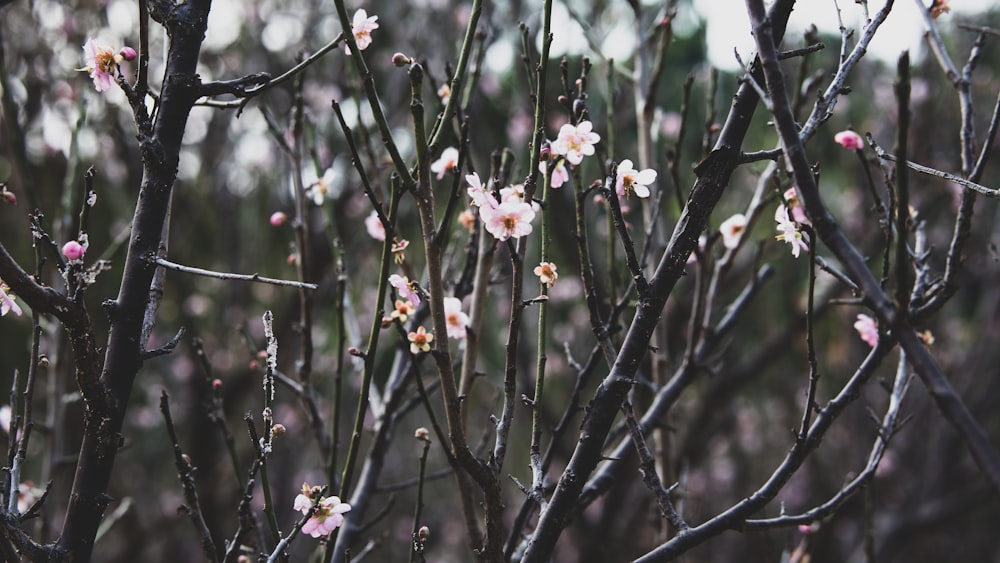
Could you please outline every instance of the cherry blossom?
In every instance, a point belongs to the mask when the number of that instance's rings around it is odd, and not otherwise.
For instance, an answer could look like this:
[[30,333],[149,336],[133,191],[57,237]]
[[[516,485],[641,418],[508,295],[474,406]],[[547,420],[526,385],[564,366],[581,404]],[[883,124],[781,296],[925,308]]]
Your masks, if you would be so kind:
[[433,333],[427,333],[425,327],[419,326],[416,332],[411,332],[407,335],[410,342],[410,352],[413,354],[417,354],[430,351],[430,342],[432,342],[434,337]]
[[125,60],[133,60],[136,55],[135,50],[129,47],[123,47],[117,54],[112,47],[99,46],[93,38],[88,38],[83,47],[85,62],[84,67],[75,70],[89,73],[98,92],[108,91],[114,84],[116,79],[120,76],[119,63]]
[[789,208],[792,218],[796,222],[803,225],[810,225],[812,224],[806,215],[803,207],[799,199],[796,189],[793,187],[787,189],[783,195],[785,202]]
[[470,234],[474,232],[475,224],[475,216],[470,210],[466,209],[460,213],[457,219],[458,223],[465,227]]
[[342,502],[339,497],[334,496],[322,498],[316,511],[302,527],[302,532],[316,538],[328,535],[341,526],[345,521],[344,513],[349,512],[352,508],[350,504]]
[[394,257],[395,263],[402,264],[405,260],[405,251],[410,243],[407,239],[394,239],[390,250]]
[[385,228],[378,216],[377,212],[373,210],[365,219],[364,223],[367,233],[374,239],[380,241],[384,241],[386,237]]
[[552,144],[552,152],[559,155],[563,155],[570,164],[579,165],[584,157],[595,154],[594,144],[598,143],[601,137],[596,133],[592,132],[593,124],[589,121],[583,121],[579,125],[565,124],[561,127],[557,138]]
[[737,213],[725,220],[720,226],[720,231],[723,238],[723,244],[726,249],[735,249],[738,245],[742,235],[747,227],[747,219],[742,213]]
[[14,300],[7,292],[11,289],[0,281],[0,316],[4,316],[9,312],[13,312],[17,316],[22,316],[22,310]]
[[558,279],[557,268],[555,264],[550,262],[544,262],[544,261],[534,268],[533,273],[539,277],[541,283],[546,285],[546,287],[551,288]]
[[477,173],[473,173],[465,176],[465,178],[468,184],[467,193],[471,199],[473,205],[483,207],[495,207],[499,204],[493,195],[488,191],[487,186],[483,184]]
[[430,164],[430,171],[437,174],[437,179],[443,179],[445,175],[455,169],[457,165],[459,157],[459,153],[457,149],[453,147],[447,147],[442,152],[440,158]]
[[394,308],[389,317],[394,320],[397,319],[401,322],[406,322],[409,316],[415,314],[415,308],[411,301],[407,300],[399,300],[397,299],[394,304]]
[[388,281],[404,299],[411,301],[414,307],[419,307],[420,303],[420,297],[412,290],[410,280],[405,276],[401,276],[397,274],[389,275]]
[[786,207],[783,205],[779,205],[776,210],[775,217],[777,224],[776,228],[780,234],[775,237],[778,240],[786,242],[792,246],[791,250],[794,258],[798,258],[802,250],[808,251],[808,245],[809,239],[807,234],[801,231],[800,226],[795,222],[789,219]]
[[846,149],[853,149],[858,150],[864,148],[864,142],[861,136],[856,132],[849,130],[845,130],[835,134],[834,141]]
[[445,297],[443,301],[443,305],[447,328],[447,336],[454,339],[461,340],[466,337],[466,330],[470,320],[467,314],[462,311],[462,304],[460,299],[455,297]]
[[629,159],[623,159],[617,168],[616,191],[619,197],[624,197],[633,191],[639,198],[645,198],[649,196],[650,192],[647,186],[655,181],[657,175],[656,171],[649,169],[638,171],[633,168],[633,162]]
[[530,223],[535,217],[535,213],[530,204],[523,202],[510,200],[495,206],[491,205],[483,206],[480,212],[484,222],[484,226],[497,240],[504,241],[510,238],[519,238],[532,233],[532,227]]
[[[331,168],[325,171],[322,177],[307,183],[305,190],[305,195],[313,201],[315,205],[322,206],[328,193],[329,193],[336,176],[335,171]],[[316,176],[312,175],[313,179]]]
[[[366,10],[358,8],[353,17],[351,28],[359,51],[364,50],[372,43],[371,32],[380,27],[377,21],[379,16],[368,16]],[[350,49],[348,45],[345,45],[345,53],[350,54]]]
[[873,347],[877,345],[879,338],[877,323],[872,317],[864,314],[857,314],[857,319],[853,326],[858,333],[861,339],[866,342],[869,346]]

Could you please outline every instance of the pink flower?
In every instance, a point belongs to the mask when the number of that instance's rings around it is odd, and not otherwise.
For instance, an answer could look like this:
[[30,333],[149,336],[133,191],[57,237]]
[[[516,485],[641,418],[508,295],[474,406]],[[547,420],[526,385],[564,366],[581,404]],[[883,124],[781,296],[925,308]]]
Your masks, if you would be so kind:
[[466,330],[470,320],[467,314],[461,311],[462,305],[461,300],[455,297],[446,297],[443,301],[443,305],[447,328],[447,337],[459,340],[466,338]]
[[109,90],[120,75],[118,64],[126,58],[123,52],[128,49],[134,57],[135,51],[130,48],[123,48],[121,52],[116,54],[113,48],[98,46],[93,38],[89,38],[83,47],[85,55],[85,67],[76,70],[88,72],[91,76],[97,91],[102,92]]
[[398,319],[402,322],[406,322],[409,316],[415,313],[415,309],[411,301],[407,300],[400,300],[396,299],[394,304],[394,308],[389,317],[394,320]]
[[557,268],[555,264],[550,262],[542,262],[534,268],[533,273],[540,278],[540,283],[547,285],[546,287],[551,288],[558,279],[558,275],[556,271]]
[[314,514],[302,527],[302,532],[316,538],[328,535],[341,526],[345,521],[343,513],[348,512],[352,509],[351,505],[340,501],[339,497],[326,497],[321,500],[319,506]]
[[[565,159],[558,159],[558,160],[552,169],[552,177],[550,181],[551,188],[558,188],[565,184],[565,182],[569,180],[569,174],[565,164]],[[548,174],[548,166],[546,162],[541,162],[539,165],[539,170],[544,174]]]
[[467,192],[472,201],[472,205],[483,207],[491,206],[495,207],[498,203],[493,195],[488,191],[487,186],[482,183],[477,173],[473,173],[465,176],[468,185]]
[[459,214],[457,220],[470,234],[474,232],[475,224],[475,216],[470,210],[466,209]]
[[504,241],[512,237],[517,238],[528,235],[533,231],[530,222],[534,219],[535,213],[530,204],[518,201],[506,201],[495,206],[491,205],[482,206],[480,211],[486,230],[499,240]]
[[12,296],[8,295],[9,287],[1,282],[0,283],[0,316],[4,316],[9,312],[13,312],[17,316],[21,316],[23,312],[22,310],[14,300]]
[[864,143],[862,137],[856,132],[849,130],[845,130],[835,134],[834,138],[835,142],[839,144],[846,149],[852,149],[859,150],[864,147]]
[[617,170],[616,191],[619,197],[624,197],[633,191],[639,198],[645,198],[651,195],[647,186],[655,181],[657,175],[656,171],[649,169],[637,171],[633,168],[633,162],[629,159],[623,159],[619,165]]
[[747,219],[743,214],[737,213],[724,221],[720,226],[720,231],[722,235],[724,247],[728,249],[735,249],[738,245],[741,238],[742,234],[746,229],[747,225]]
[[[358,9],[353,16],[352,26],[352,30],[358,50],[365,50],[372,42],[371,32],[379,27],[378,21],[378,16],[373,16],[369,17],[365,9]],[[345,52],[350,56],[350,49],[348,45],[345,45]]]
[[368,234],[374,239],[380,241],[384,241],[386,237],[386,234],[384,226],[378,216],[377,212],[373,210],[364,220],[364,224]]
[[794,258],[798,258],[802,250],[808,251],[808,245],[809,239],[807,234],[801,231],[799,225],[789,219],[785,205],[779,205],[775,213],[775,219],[778,224],[776,228],[780,234],[775,237],[778,240],[786,242],[792,246],[791,250]]
[[592,132],[593,124],[589,121],[583,121],[579,125],[565,124],[561,127],[557,138],[552,144],[552,152],[564,156],[572,165],[580,165],[583,157],[595,154],[594,144],[600,141],[600,136]]
[[407,335],[410,342],[410,352],[413,354],[417,354],[430,351],[430,342],[432,342],[434,338],[433,333],[427,333],[424,327],[420,325],[416,332],[411,332]]
[[869,346],[874,347],[878,344],[879,334],[877,324],[875,320],[869,316],[864,314],[857,314],[857,319],[853,326],[858,333],[861,339],[866,342]]
[[419,307],[420,303],[420,298],[411,288],[409,279],[405,276],[401,276],[397,274],[389,275],[388,281],[404,299],[411,301],[414,307]]
[[794,221],[800,224],[807,225],[811,225],[811,222],[806,215],[803,207],[799,199],[796,189],[793,187],[787,189],[783,194],[785,202],[788,206],[792,214]]
[[432,163],[430,167],[430,171],[437,174],[437,179],[443,179],[446,173],[450,172],[456,168],[459,157],[459,153],[457,149],[453,147],[448,147],[443,150],[440,158]]
[[68,259],[72,261],[81,259],[85,253],[86,249],[77,241],[73,240],[64,244],[62,248],[62,252],[66,257]]
[[288,217],[286,213],[279,211],[272,214],[269,219],[270,224],[275,227],[278,227],[282,225],[287,221]]

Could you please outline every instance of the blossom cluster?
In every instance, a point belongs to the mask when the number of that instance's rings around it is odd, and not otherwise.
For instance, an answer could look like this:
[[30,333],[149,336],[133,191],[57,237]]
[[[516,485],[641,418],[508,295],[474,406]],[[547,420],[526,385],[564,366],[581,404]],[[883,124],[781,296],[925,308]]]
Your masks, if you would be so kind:
[[316,510],[302,527],[302,532],[316,538],[328,535],[341,526],[346,521],[343,514],[352,510],[351,504],[342,502],[338,496],[324,497],[320,496],[322,489],[318,487],[312,487],[307,483],[303,483],[302,491],[294,500],[294,509],[304,514],[308,514],[313,505],[318,502]]

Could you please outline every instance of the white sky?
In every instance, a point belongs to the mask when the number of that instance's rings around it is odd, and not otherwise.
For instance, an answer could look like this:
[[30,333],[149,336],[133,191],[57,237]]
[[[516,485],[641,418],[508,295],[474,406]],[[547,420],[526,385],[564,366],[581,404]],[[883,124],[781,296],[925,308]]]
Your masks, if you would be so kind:
[[[713,65],[730,71],[739,68],[732,51],[736,47],[744,61],[749,61],[755,51],[743,0],[697,0],[694,7],[707,22],[709,55]],[[917,0],[896,0],[890,14],[871,44],[869,54],[894,62],[903,50],[909,49],[912,57],[919,58],[925,51],[923,39],[924,27]],[[836,7],[833,0],[802,0],[797,3],[790,19],[786,38],[799,38],[808,25],[815,24],[823,32],[838,34],[838,25]],[[943,28],[955,25],[957,20],[970,21],[969,16],[982,12],[995,4],[995,0],[951,0],[952,13],[941,16],[936,22]],[[838,0],[846,27],[855,29],[856,38],[864,22],[862,8],[852,0]],[[872,15],[884,6],[884,1],[872,0],[868,5]],[[827,49],[839,49],[839,45],[827,45]],[[929,0],[922,0],[923,5],[929,4]]]

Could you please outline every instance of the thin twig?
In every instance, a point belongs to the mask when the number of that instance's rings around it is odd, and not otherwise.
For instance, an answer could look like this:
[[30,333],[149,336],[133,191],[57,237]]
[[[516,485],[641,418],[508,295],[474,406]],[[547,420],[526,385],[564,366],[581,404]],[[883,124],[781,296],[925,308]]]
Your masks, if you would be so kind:
[[226,280],[234,280],[264,283],[275,285],[293,287],[314,290],[318,288],[317,284],[287,280],[283,280],[266,277],[255,274],[240,274],[217,272],[194,267],[186,266],[169,261],[163,258],[158,257],[151,259],[151,262],[163,267],[180,272]]

